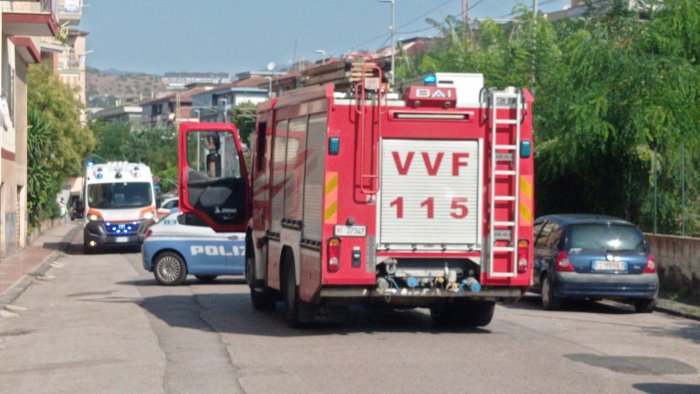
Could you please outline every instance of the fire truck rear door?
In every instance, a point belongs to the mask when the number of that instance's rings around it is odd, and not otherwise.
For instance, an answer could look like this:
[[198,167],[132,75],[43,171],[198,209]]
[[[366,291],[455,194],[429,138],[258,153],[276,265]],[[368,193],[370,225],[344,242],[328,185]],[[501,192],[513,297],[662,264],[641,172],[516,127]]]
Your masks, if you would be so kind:
[[481,168],[479,159],[482,155],[479,140],[420,140],[386,139],[382,143],[382,167],[381,178],[379,248],[384,250],[403,251],[464,251],[480,249],[482,240],[478,225],[481,221],[480,201],[481,191]]
[[250,214],[250,203],[249,184],[242,146],[235,125],[223,123],[203,123],[187,122],[180,125],[178,150],[179,160],[179,168],[178,172],[180,207],[183,213],[196,215],[207,225],[218,232],[228,232],[245,231]]

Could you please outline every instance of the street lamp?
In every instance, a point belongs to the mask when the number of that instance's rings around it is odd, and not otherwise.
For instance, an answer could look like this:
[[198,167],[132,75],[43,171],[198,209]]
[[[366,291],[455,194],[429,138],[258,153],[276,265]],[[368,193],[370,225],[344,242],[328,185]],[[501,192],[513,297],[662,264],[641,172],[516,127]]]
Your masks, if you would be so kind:
[[265,76],[265,77],[268,81],[268,98],[272,98],[272,76]]
[[316,52],[314,53],[318,53],[322,55],[322,65],[325,65],[326,59],[326,51],[319,49],[314,51]]
[[391,70],[390,83],[393,88],[395,81],[395,64],[394,66],[395,60],[395,49],[396,45],[395,38],[396,40],[395,27],[395,10],[396,0],[379,0],[379,2],[387,3],[391,3],[391,23],[390,27],[391,39],[392,44],[391,45]]

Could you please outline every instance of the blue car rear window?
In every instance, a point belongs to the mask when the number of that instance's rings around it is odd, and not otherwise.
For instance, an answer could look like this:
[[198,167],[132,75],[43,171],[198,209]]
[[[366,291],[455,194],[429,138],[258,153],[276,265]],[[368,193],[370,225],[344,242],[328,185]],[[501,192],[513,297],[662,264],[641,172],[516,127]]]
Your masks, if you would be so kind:
[[578,224],[569,226],[568,243],[568,248],[573,249],[615,251],[633,251],[644,252],[644,241],[642,233],[634,226],[618,224],[609,224],[601,223],[599,224]]

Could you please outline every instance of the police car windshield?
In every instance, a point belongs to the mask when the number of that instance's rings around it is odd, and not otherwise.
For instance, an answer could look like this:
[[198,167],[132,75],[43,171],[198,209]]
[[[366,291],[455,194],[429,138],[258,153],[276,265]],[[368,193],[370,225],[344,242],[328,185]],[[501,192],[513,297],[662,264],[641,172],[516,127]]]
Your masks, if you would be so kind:
[[108,183],[88,185],[88,205],[93,208],[110,209],[121,209],[143,207],[148,206],[152,204],[151,189],[151,184],[147,182],[130,182],[128,183]]

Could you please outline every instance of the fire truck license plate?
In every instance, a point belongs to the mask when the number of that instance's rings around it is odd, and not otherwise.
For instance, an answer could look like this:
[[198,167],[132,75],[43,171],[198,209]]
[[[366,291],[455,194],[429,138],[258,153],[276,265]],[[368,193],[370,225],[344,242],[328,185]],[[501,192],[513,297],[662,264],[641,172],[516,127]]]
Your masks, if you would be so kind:
[[357,226],[335,225],[335,236],[361,237],[366,236],[366,226]]

